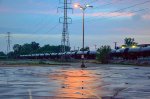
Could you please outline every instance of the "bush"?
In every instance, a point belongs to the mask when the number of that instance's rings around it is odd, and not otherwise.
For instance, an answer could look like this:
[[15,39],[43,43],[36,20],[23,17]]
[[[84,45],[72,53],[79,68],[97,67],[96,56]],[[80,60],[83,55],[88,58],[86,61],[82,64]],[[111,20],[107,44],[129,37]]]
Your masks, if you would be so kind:
[[96,57],[98,61],[99,61],[103,64],[108,63],[109,59],[109,54],[111,51],[111,47],[107,45],[103,46],[101,46],[97,51],[97,57]]
[[39,64],[47,64],[42,60],[41,61],[40,59]]

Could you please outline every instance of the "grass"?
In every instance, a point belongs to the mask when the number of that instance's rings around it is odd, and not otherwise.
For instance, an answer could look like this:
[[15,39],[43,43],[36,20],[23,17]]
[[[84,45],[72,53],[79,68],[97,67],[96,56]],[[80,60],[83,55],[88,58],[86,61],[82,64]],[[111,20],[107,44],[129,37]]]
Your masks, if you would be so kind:
[[18,66],[23,65],[70,65],[68,63],[64,63],[63,61],[63,63],[54,61],[44,60],[0,60],[0,66],[9,65],[20,65]]
[[120,63],[110,63],[110,64],[123,65],[138,66],[139,66],[149,67],[150,65],[150,64],[145,64],[135,63],[131,63],[125,62],[127,63],[123,62],[118,62]]

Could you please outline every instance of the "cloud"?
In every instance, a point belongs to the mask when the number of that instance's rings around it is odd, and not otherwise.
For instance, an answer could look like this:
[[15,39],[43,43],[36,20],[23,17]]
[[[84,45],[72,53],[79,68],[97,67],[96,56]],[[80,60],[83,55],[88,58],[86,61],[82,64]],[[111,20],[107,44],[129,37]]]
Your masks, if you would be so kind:
[[149,29],[148,31],[147,27],[142,28],[141,26],[141,28],[137,27],[131,27],[133,26],[129,27],[117,27],[111,30],[115,32],[116,32],[116,36],[119,32],[122,36],[122,34],[125,35],[137,35],[135,36],[142,35],[149,36]]
[[62,36],[59,34],[50,34],[52,35],[44,34],[45,35],[41,34],[33,34],[29,33],[31,34],[27,33],[29,34],[13,34],[13,36],[19,39],[34,39],[32,38],[36,39],[40,38],[39,37],[43,39],[60,39],[58,38]]
[[114,31],[121,32],[131,33],[135,31],[134,30],[127,27],[121,27],[119,28],[120,27],[116,28],[115,27]]
[[44,6],[50,6],[51,5],[48,1],[36,0],[29,0],[28,3],[32,6],[41,6],[39,7]]
[[[96,13],[86,14],[87,17],[98,17],[96,18],[101,17],[114,17],[119,16],[120,17],[129,18],[135,15],[135,13],[127,12],[116,12],[112,13],[108,12],[98,12]],[[83,14],[76,14],[76,16],[80,16]]]
[[55,3],[55,1],[43,0],[44,1],[40,0],[16,0],[12,1],[12,2],[8,0],[2,0],[5,2],[1,4],[0,5],[0,12],[1,14],[5,13],[7,14],[11,13],[12,15],[12,13],[16,14],[20,13],[18,14],[53,14],[57,13],[57,7]]
[[145,14],[147,15],[143,15],[142,18],[146,20],[150,20],[150,14]]
[[4,9],[0,9],[0,13],[11,13],[15,14],[13,13],[20,14],[41,14],[48,15],[52,15],[56,14],[57,11],[56,10],[50,11],[52,10],[45,10],[47,11],[43,10],[45,11],[39,10],[22,10],[16,9],[2,8]]
[[7,7],[0,6],[0,12],[2,13],[7,12],[11,10],[10,8],[5,8]]
[[135,22],[143,20],[142,19],[142,18],[140,14],[137,14],[132,17],[132,18]]

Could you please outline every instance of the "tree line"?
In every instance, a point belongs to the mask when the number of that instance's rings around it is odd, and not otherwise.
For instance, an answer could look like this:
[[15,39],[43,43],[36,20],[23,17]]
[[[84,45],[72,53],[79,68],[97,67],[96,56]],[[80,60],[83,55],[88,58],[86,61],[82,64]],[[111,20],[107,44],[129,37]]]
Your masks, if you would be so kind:
[[[9,52],[7,55],[9,57],[14,58],[20,55],[34,54],[37,53],[37,54],[40,53],[60,53],[61,51],[62,45],[49,45],[49,44],[42,46],[40,46],[40,44],[36,42],[32,42],[30,43],[26,43],[22,45],[18,44],[14,44],[13,49],[13,51]],[[65,47],[66,51],[70,51],[70,47],[66,46]],[[5,56],[5,55],[2,51],[0,54],[0,56]]]
[[[30,42],[32,43],[26,43],[22,45],[16,44],[13,46],[14,53],[17,54],[22,55],[20,54],[24,55],[28,54],[41,53],[57,53],[61,52],[62,45],[57,45],[59,46],[54,45],[50,45],[48,44],[41,47],[40,48],[40,44],[35,42]],[[70,51],[70,47],[66,46],[66,51]]]
[[[22,45],[18,44],[14,44],[13,49],[13,51],[12,51],[7,54],[3,53],[5,52],[0,52],[0,56],[3,56],[1,57],[6,56],[13,57],[13,58],[18,56],[21,55],[35,54],[42,53],[60,53],[62,48],[62,45],[51,45],[47,44],[43,46],[40,46],[40,44],[34,41],[30,43],[26,43]],[[65,46],[66,51],[70,51],[71,48],[67,46]],[[85,47],[84,50],[85,51],[89,51],[90,49],[89,47]],[[84,49],[82,48],[79,50],[81,51]]]

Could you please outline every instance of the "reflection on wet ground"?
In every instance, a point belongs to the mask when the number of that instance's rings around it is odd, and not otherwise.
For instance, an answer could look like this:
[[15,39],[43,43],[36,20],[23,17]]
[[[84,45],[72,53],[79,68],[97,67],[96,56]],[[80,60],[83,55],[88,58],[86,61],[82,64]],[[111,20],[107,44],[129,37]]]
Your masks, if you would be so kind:
[[136,67],[108,65],[102,65],[98,66],[90,64],[89,64],[88,68],[82,70],[82,69],[78,68],[79,66],[67,66],[45,67],[10,67],[0,67],[0,99],[150,99],[150,68],[148,67]]
[[[61,74],[56,76],[55,74],[50,76],[52,78],[59,79],[60,82],[61,80],[61,87],[58,92],[57,95],[61,97],[65,97],[63,96],[74,98],[99,98],[95,95],[96,91],[94,87],[99,87],[97,86],[96,86],[98,82],[100,84],[101,83],[100,80],[101,80],[99,77],[99,82],[96,76],[92,75],[92,72],[88,70],[78,70],[80,69],[75,70],[73,69],[69,71],[68,70],[60,71],[64,73]],[[95,86],[94,84],[95,83]]]

